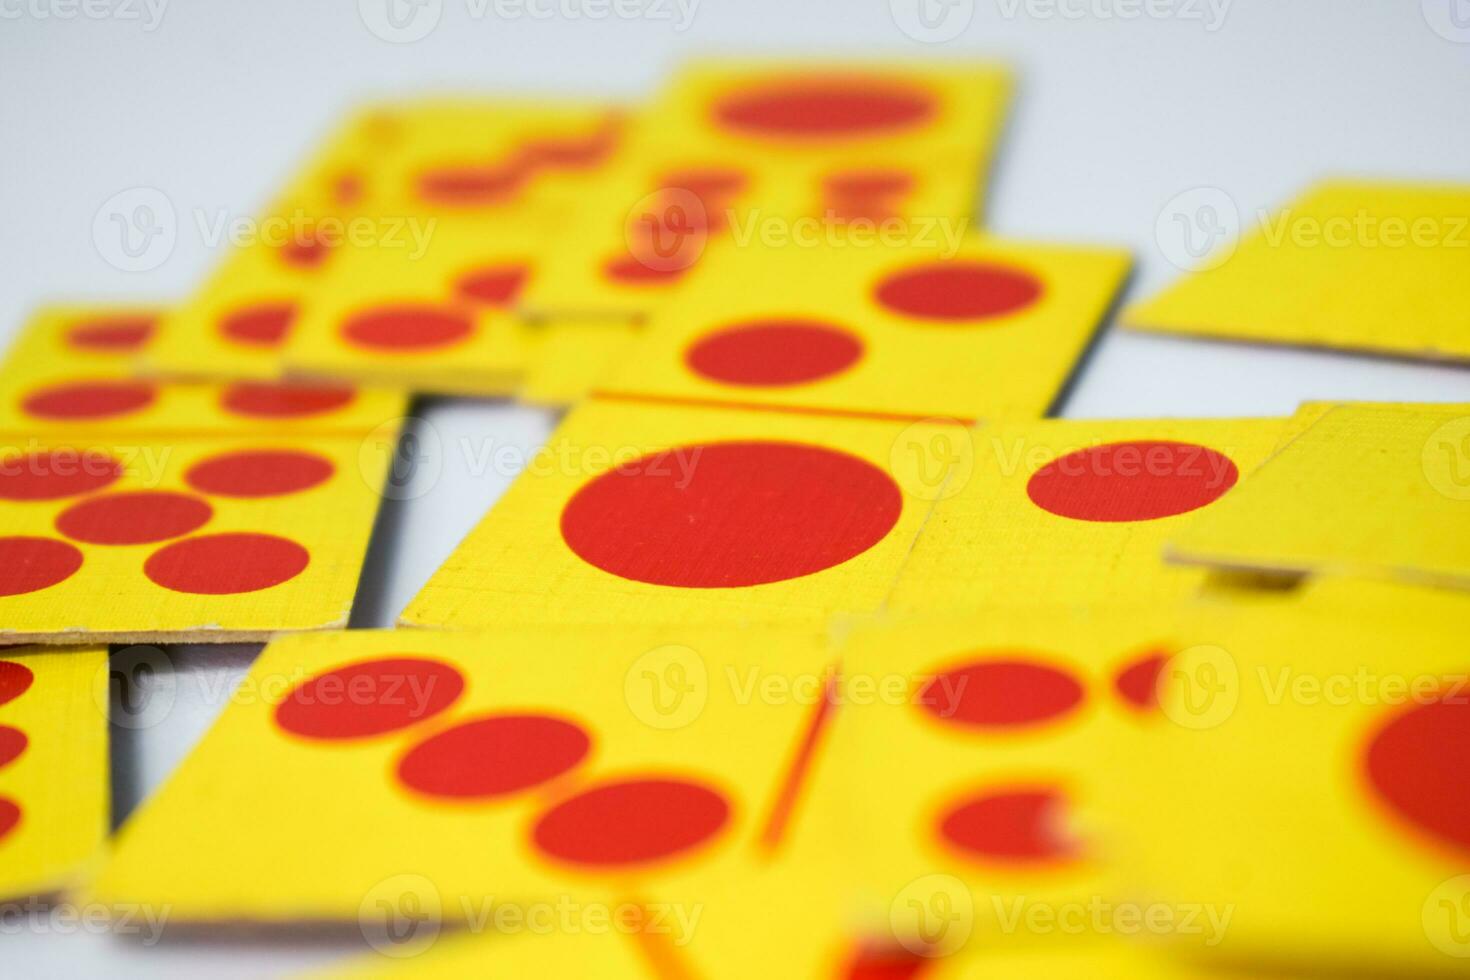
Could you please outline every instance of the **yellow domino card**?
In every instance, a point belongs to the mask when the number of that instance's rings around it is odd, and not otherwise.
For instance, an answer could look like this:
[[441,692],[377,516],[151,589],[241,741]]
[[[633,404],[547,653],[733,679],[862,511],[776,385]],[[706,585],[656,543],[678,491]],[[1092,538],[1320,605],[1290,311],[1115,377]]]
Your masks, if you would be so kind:
[[776,248],[738,248],[720,254],[719,274],[706,276],[652,323],[644,339],[605,388],[610,391],[656,395],[674,401],[900,413],[961,418],[1042,416],[1057,398],[1127,274],[1129,259],[1123,251],[1018,244],[989,239],[948,238],[938,223],[923,237],[898,245],[821,249],[792,243]]
[[1146,893],[1168,902],[1203,897],[1234,907],[1223,942],[1195,954],[1218,961],[1388,975],[1461,975],[1470,949],[1466,899],[1470,892],[1470,805],[1461,766],[1470,733],[1470,684],[1460,631],[1465,609],[1447,610],[1436,597],[1417,603],[1403,589],[1393,616],[1345,614],[1340,603],[1307,601],[1263,609],[1234,608],[1190,621],[1180,641],[1186,644],[1159,680],[1160,708],[1171,721],[1151,775],[1120,770],[1120,778],[1140,777],[1125,843],[1138,849],[1133,862]]
[[0,650],[0,899],[52,898],[79,884],[97,867],[109,828],[110,796],[107,734],[108,664],[106,648],[86,647],[56,653],[25,647]]
[[0,642],[232,642],[264,639],[280,631],[342,628],[347,622],[393,444],[355,437],[258,437],[48,442],[9,440],[0,449]]
[[559,320],[537,325],[533,329],[541,335],[534,340],[527,374],[516,393],[518,400],[533,405],[560,408],[575,404],[595,388],[636,343],[642,328],[635,322],[617,319],[606,319],[599,321]]
[[[477,635],[420,631],[355,631],[286,638],[267,647],[215,727],[170,781],[127,825],[92,897],[105,904],[168,902],[174,921],[277,920],[344,921],[386,926],[407,900],[449,922],[473,925],[485,904],[614,903],[660,900],[663,883],[695,869],[740,868],[776,850],[801,804],[810,733],[823,716],[829,650],[819,634],[658,629],[550,632],[539,629]],[[779,694],[759,693],[770,676],[784,681]],[[219,848],[220,833],[248,842],[242,847]]]
[[1332,409],[1262,466],[1227,502],[1170,538],[1167,557],[1181,563],[1292,574],[1344,574],[1396,579],[1457,588],[1470,588],[1470,427],[1470,418],[1461,406],[1344,406]]
[[1070,606],[1162,603],[1190,594],[1204,582],[1204,573],[1166,565],[1162,552],[1168,539],[1239,491],[1236,485],[1269,456],[1284,422],[1278,419],[1158,420],[1045,420],[988,424],[949,444],[955,474],[946,484],[930,483],[937,502],[891,593],[888,608],[905,612],[959,611],[984,606]]
[[15,433],[106,432],[112,434],[224,434],[246,432],[366,432],[402,417],[405,396],[393,391],[332,385],[249,382],[222,384],[159,381],[135,376],[134,358],[155,343],[155,329],[166,314],[152,307],[69,305],[38,309],[0,365],[0,430]]
[[404,625],[466,628],[515,624],[824,623],[833,613],[871,611],[881,604],[929,509],[918,472],[925,467],[942,478],[947,461],[915,455],[960,428],[950,423],[759,412],[714,408],[685,408],[596,398],[572,412],[508,491],[412,601],[400,620]]
[[1138,329],[1233,338],[1252,341],[1367,350],[1405,356],[1465,360],[1470,354],[1464,311],[1470,303],[1470,186],[1334,180],[1318,183],[1279,212],[1261,215],[1239,242],[1227,242],[1205,259],[1203,268],[1124,312],[1125,324]]

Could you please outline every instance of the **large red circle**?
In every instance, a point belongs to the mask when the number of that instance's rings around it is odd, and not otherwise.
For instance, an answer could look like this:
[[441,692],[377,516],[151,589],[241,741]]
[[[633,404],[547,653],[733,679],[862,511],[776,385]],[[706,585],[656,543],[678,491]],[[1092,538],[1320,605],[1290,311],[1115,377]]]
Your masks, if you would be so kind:
[[1043,293],[1042,282],[1029,272],[992,263],[954,261],[914,267],[886,277],[875,288],[874,296],[878,303],[893,312],[922,319],[945,321],[972,321],[1004,316],[1021,310],[1035,303]]
[[493,307],[508,307],[514,304],[529,275],[529,268],[524,263],[506,263],[486,266],[470,270],[459,277],[455,283],[455,291],[457,296],[470,302]]
[[461,799],[484,799],[518,792],[548,781],[571,769],[586,757],[591,743],[588,734],[577,724],[542,714],[514,715],[494,715],[462,722],[434,735],[412,747],[399,762],[397,771],[400,782],[416,792],[431,796]]
[[131,545],[161,541],[192,532],[209,521],[214,512],[207,501],[185,494],[168,491],[132,491],[93,497],[70,506],[56,518],[56,529],[73,540],[102,545]]
[[7,704],[24,694],[34,683],[34,674],[28,667],[14,661],[0,660],[0,705]]
[[152,553],[144,563],[145,574],[157,585],[183,593],[209,595],[227,595],[263,590],[293,579],[309,565],[309,552],[298,543],[275,535],[252,532],[233,532],[200,536],[174,542]]
[[4,767],[17,758],[24,752],[29,743],[28,737],[22,730],[6,725],[0,725],[0,767]]
[[74,574],[83,565],[83,554],[70,543],[49,538],[26,536],[0,537],[0,596],[11,596],[30,593],[53,586]]
[[731,806],[721,793],[693,782],[666,778],[648,778],[605,783],[564,800],[541,816],[533,827],[533,842],[544,854],[569,863],[597,867],[622,866],[666,859],[704,844],[724,828],[730,819]]
[[362,661],[320,673],[297,684],[276,707],[274,719],[279,728],[300,737],[315,740],[348,740],[375,736],[404,729],[442,712],[458,699],[464,688],[464,678],[457,669],[441,661],[409,655],[397,655]]
[[205,459],[191,466],[183,478],[191,487],[201,492],[230,497],[253,498],[291,494],[320,485],[333,475],[335,468],[331,461],[313,452],[293,450],[248,450],[222,454]]
[[724,127],[742,134],[770,138],[836,138],[879,135],[912,128],[928,121],[937,109],[931,94],[898,80],[856,75],[802,76],[768,82],[717,100],[713,108],[714,119]]
[[19,825],[21,818],[21,808],[13,801],[4,797],[0,797],[0,840],[12,832]]
[[22,402],[23,410],[33,416],[50,419],[92,419],[118,417],[139,411],[153,403],[157,393],[153,385],[144,382],[122,381],[92,381],[56,384],[33,391]]
[[917,705],[924,711],[945,723],[982,728],[1005,729],[1039,724],[1056,719],[1076,709],[1084,700],[1085,688],[1071,673],[1022,655],[1006,654],[972,662],[940,672],[925,682],[918,693]]
[[1017,787],[998,791],[983,792],[964,799],[947,810],[940,818],[939,833],[946,842],[968,856],[988,861],[1048,864],[1072,860],[1079,856],[1079,845],[1067,836],[1062,825],[1066,810],[1066,798],[1053,787]]
[[366,310],[352,315],[341,327],[342,336],[356,346],[372,350],[393,352],[438,349],[461,343],[473,333],[475,326],[474,318],[463,310],[424,306],[394,306]]
[[1384,802],[1398,815],[1432,838],[1470,853],[1470,780],[1466,779],[1465,760],[1470,757],[1470,699],[1455,686],[1454,693],[1428,703],[1416,705],[1393,716],[1370,738],[1364,761],[1369,782]]
[[53,500],[95,491],[111,484],[123,475],[123,466],[117,459],[99,451],[57,449],[10,457],[0,463],[0,499],[20,501]]
[[151,338],[157,325],[154,316],[136,315],[109,317],[81,322],[69,328],[65,335],[67,344],[76,349],[106,353],[127,352],[141,349]]
[[581,487],[562,511],[561,534],[568,545],[580,558],[610,574],[649,584],[693,588],[743,587],[803,577],[848,561],[884,539],[903,511],[901,493],[895,482],[879,468],[857,457],[815,446],[776,442],[732,442],[681,447],[647,456],[598,476]]
[[839,374],[860,360],[864,346],[858,336],[839,327],[813,321],[797,320],[761,320],[725,328],[700,338],[685,351],[685,362],[696,374],[721,383],[757,387],[779,387],[805,383]]
[[1052,461],[1034,473],[1027,483],[1027,495],[1035,505],[1058,516],[1091,522],[1125,522],[1157,519],[1189,512],[1212,503],[1237,483],[1239,473],[1234,463],[1226,455],[1193,443],[1141,440],[1106,444],[1073,452]]
[[228,411],[242,416],[262,418],[288,418],[320,415],[345,407],[355,399],[356,391],[350,388],[294,384],[242,382],[231,385],[221,396],[221,405]]
[[253,305],[230,312],[220,319],[219,328],[222,335],[230,340],[253,347],[272,348],[280,346],[284,341],[294,321],[297,312],[295,304],[286,302]]

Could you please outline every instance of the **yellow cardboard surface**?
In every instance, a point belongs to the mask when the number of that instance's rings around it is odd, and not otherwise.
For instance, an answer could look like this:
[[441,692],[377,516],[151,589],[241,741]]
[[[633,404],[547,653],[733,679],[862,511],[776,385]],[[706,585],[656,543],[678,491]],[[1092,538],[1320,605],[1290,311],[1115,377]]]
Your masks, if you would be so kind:
[[577,322],[559,321],[533,327],[541,335],[535,340],[527,375],[517,392],[518,400],[533,405],[561,408],[575,404],[596,387],[614,366],[636,343],[641,328],[630,322],[610,320],[599,322]]

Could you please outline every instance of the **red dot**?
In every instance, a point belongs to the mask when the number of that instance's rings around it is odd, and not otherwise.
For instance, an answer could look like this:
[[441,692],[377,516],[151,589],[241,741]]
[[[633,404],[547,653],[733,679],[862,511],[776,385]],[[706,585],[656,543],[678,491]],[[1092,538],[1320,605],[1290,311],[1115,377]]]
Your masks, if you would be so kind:
[[915,185],[915,177],[907,171],[874,169],[837,172],[824,178],[823,185],[825,193],[830,197],[863,198],[891,196],[909,193]]
[[293,303],[268,303],[248,307],[227,314],[220,321],[219,328],[222,335],[231,340],[253,347],[277,347],[283,343],[293,323],[297,309]]
[[353,172],[346,172],[337,176],[332,184],[332,196],[336,203],[345,205],[358,203],[363,197],[365,188],[363,179],[360,174]]
[[0,797],[0,839],[4,838],[16,828],[21,819],[21,809],[14,801],[4,797]]
[[464,311],[422,306],[402,306],[373,309],[352,315],[341,328],[342,335],[350,342],[360,347],[382,351],[409,351],[441,348],[462,342],[474,332],[475,324],[470,314]]
[[124,381],[95,381],[57,384],[36,390],[27,396],[21,405],[24,410],[34,416],[51,419],[92,419],[120,416],[138,411],[153,403],[156,396],[156,389],[149,383]]
[[706,168],[677,171],[665,175],[657,182],[661,188],[687,191],[702,199],[709,200],[731,197],[740,193],[746,188],[749,179],[745,172],[732,168]]
[[286,732],[313,740],[347,740],[374,736],[407,728],[445,710],[458,699],[464,688],[464,678],[454,667],[438,661],[409,655],[365,660],[315,675],[295,686],[275,709],[275,723]]
[[137,315],[102,318],[77,324],[67,331],[66,340],[69,345],[78,349],[102,352],[125,352],[138,350],[150,340],[157,325],[153,316]]
[[10,536],[0,538],[0,596],[11,596],[34,592],[54,585],[73,575],[83,564],[83,555],[77,548],[66,542],[43,537]]
[[546,167],[557,169],[585,169],[597,166],[616,148],[622,127],[622,118],[612,117],[596,131],[586,136],[544,138],[528,141],[521,149],[519,159],[526,168]]
[[74,504],[56,518],[56,527],[64,535],[74,540],[101,545],[129,545],[161,541],[188,533],[206,524],[214,512],[207,502],[196,497],[169,491],[136,491],[94,497]]
[[647,263],[632,255],[621,255],[606,261],[603,267],[603,273],[606,278],[618,283],[632,285],[660,285],[672,283],[683,277],[690,268],[689,264],[674,264],[666,266],[662,263]]
[[1470,757],[1470,700],[1457,686],[1437,700],[1412,706],[1389,719],[1369,740],[1365,758],[1366,774],[1371,785],[1384,802],[1399,816],[1430,837],[1465,852],[1470,852],[1470,780],[1466,779],[1465,760]]
[[848,959],[840,974],[840,980],[913,980],[924,975],[933,967],[933,959],[901,948],[864,944]]
[[523,264],[505,264],[489,266],[473,270],[461,276],[455,283],[456,295],[468,301],[495,307],[511,306],[517,298],[529,275],[529,269]]
[[597,866],[617,866],[662,860],[704,844],[727,824],[732,810],[727,800],[715,790],[684,780],[648,778],[606,783],[566,799],[542,815],[533,828],[535,846],[548,855],[569,863]]
[[123,473],[122,464],[110,455],[96,451],[81,451],[73,449],[59,449],[6,458],[0,465],[0,499],[24,501],[52,500],[98,490],[116,481]]
[[514,198],[530,172],[520,161],[508,166],[448,166],[425,172],[418,179],[418,195],[430,203],[461,207],[500,203]]
[[696,341],[685,353],[686,364],[696,373],[714,381],[737,385],[775,387],[805,383],[839,374],[857,362],[863,354],[863,344],[857,336],[842,328],[812,321],[753,321],[720,330]]
[[19,729],[5,725],[0,725],[0,767],[4,767],[17,758],[24,752],[28,745],[28,738],[24,732]]
[[998,658],[977,661],[939,673],[925,682],[919,692],[917,704],[922,710],[947,723],[985,728],[1007,728],[1032,725],[1053,720],[1076,709],[1084,699],[1085,689],[1077,679],[1063,670],[1027,659]]
[[1024,787],[975,795],[954,806],[940,819],[939,832],[948,843],[972,857],[1001,862],[1054,863],[1079,857],[1079,845],[1066,836],[1063,824],[1067,802],[1058,790],[1048,787]]
[[1028,272],[995,264],[952,262],[915,267],[886,277],[875,289],[875,299],[883,306],[897,313],[927,319],[956,321],[991,318],[1013,313],[1035,303],[1042,296],[1043,286],[1038,279]]
[[193,594],[222,595],[259,591],[285,582],[299,575],[309,565],[309,552],[294,541],[269,534],[250,532],[236,532],[208,535],[186,539],[164,546],[150,555],[144,565],[145,574],[156,584],[174,591]]
[[222,496],[251,498],[275,496],[299,492],[321,484],[333,475],[335,468],[331,461],[315,453],[292,450],[255,450],[229,453],[212,457],[195,464],[185,473],[185,480],[194,490]]
[[1170,655],[1163,652],[1150,652],[1120,670],[1114,680],[1115,689],[1124,703],[1141,710],[1149,710],[1157,707],[1159,703],[1157,689],[1158,679]]
[[228,411],[248,417],[279,418],[314,416],[337,410],[353,402],[356,396],[355,389],[310,385],[243,382],[231,385],[221,396],[221,404]]
[[898,81],[859,76],[807,77],[776,81],[720,100],[714,107],[714,118],[722,125],[737,132],[760,137],[843,137],[868,136],[916,127],[930,119],[935,110],[934,100],[928,93]]
[[408,788],[427,795],[454,798],[481,799],[514,793],[551,780],[578,764],[591,748],[588,734],[575,724],[545,715],[496,715],[460,723],[417,744],[403,757],[398,766],[398,777]]
[[1158,519],[1192,511],[1213,502],[1235,485],[1239,473],[1234,463],[1225,455],[1197,444],[1143,440],[1112,443],[1073,452],[1054,460],[1033,474],[1027,485],[1028,498],[1039,507],[1058,516],[1093,522],[1123,522]]
[[0,660],[0,705],[8,704],[26,692],[34,682],[34,676],[31,670],[22,664],[12,661]]
[[815,446],[774,442],[732,442],[681,447],[647,456],[591,480],[578,491],[562,511],[561,532],[569,547],[582,559],[610,574],[650,584],[694,588],[742,587],[802,577],[837,565],[865,552],[888,534],[902,513],[902,498],[897,484],[879,468],[857,457]]
[[332,244],[320,238],[314,230],[306,236],[284,242],[280,247],[279,255],[286,264],[303,269],[314,269],[320,266],[330,254]]

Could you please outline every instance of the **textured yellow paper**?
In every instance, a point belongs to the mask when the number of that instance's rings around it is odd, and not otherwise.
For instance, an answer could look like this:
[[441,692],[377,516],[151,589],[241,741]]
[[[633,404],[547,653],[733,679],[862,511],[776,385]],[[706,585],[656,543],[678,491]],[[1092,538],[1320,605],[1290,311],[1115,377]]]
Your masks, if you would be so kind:
[[1244,222],[1251,228],[1238,245],[1227,243],[1199,269],[1158,295],[1124,311],[1124,322],[1133,328],[1268,342],[1369,350],[1409,356],[1460,359],[1470,357],[1465,311],[1470,302],[1470,186],[1333,180],[1316,185],[1282,211]]
[[1470,418],[1461,406],[1341,406],[1330,411],[1261,467],[1226,503],[1173,537],[1168,548],[1169,559],[1184,563],[1273,572],[1362,575],[1462,588],[1470,587]]
[[529,370],[517,393],[518,399],[529,404],[550,407],[566,407],[580,401],[605,377],[607,373],[635,344],[641,329],[634,323],[615,320],[598,322],[557,321],[532,327],[542,335],[535,340]]
[[[249,438],[123,440],[58,443],[8,441],[0,449],[0,592],[0,641],[61,643],[158,641],[221,642],[265,639],[280,631],[342,628],[347,621],[394,441],[355,437],[286,439],[263,435]],[[231,589],[221,593],[185,591],[185,587]],[[241,463],[251,476],[241,484]]]
[[[981,607],[1074,607],[1125,604],[1149,606],[1188,595],[1203,583],[1204,574],[1166,565],[1161,551],[1168,538],[1239,491],[1237,484],[1268,456],[1284,423],[1274,419],[1162,420],[1050,420],[989,424],[974,430],[971,442],[954,442],[951,453],[970,462],[934,492],[939,500],[893,588],[888,607],[903,612],[959,611]],[[1132,520],[1121,510],[1105,516],[1098,509],[1110,501],[1132,510]],[[1038,499],[1063,512],[1043,508]]]
[[[0,767],[0,808],[6,811],[11,829],[0,835],[0,899],[49,897],[75,885],[94,869],[105,842],[110,812],[109,769],[107,741],[108,663],[106,648],[87,647],[61,652],[42,652],[31,647],[0,650],[0,737],[8,747]],[[11,755],[19,740],[17,732],[25,739],[19,755]]]
[[936,225],[929,236],[904,245],[825,249],[791,245],[722,251],[717,266],[651,324],[642,343],[605,387],[611,390],[694,401],[907,413],[961,418],[1042,416],[1056,399],[1128,272],[1126,252],[1020,244],[988,239],[948,240]]

